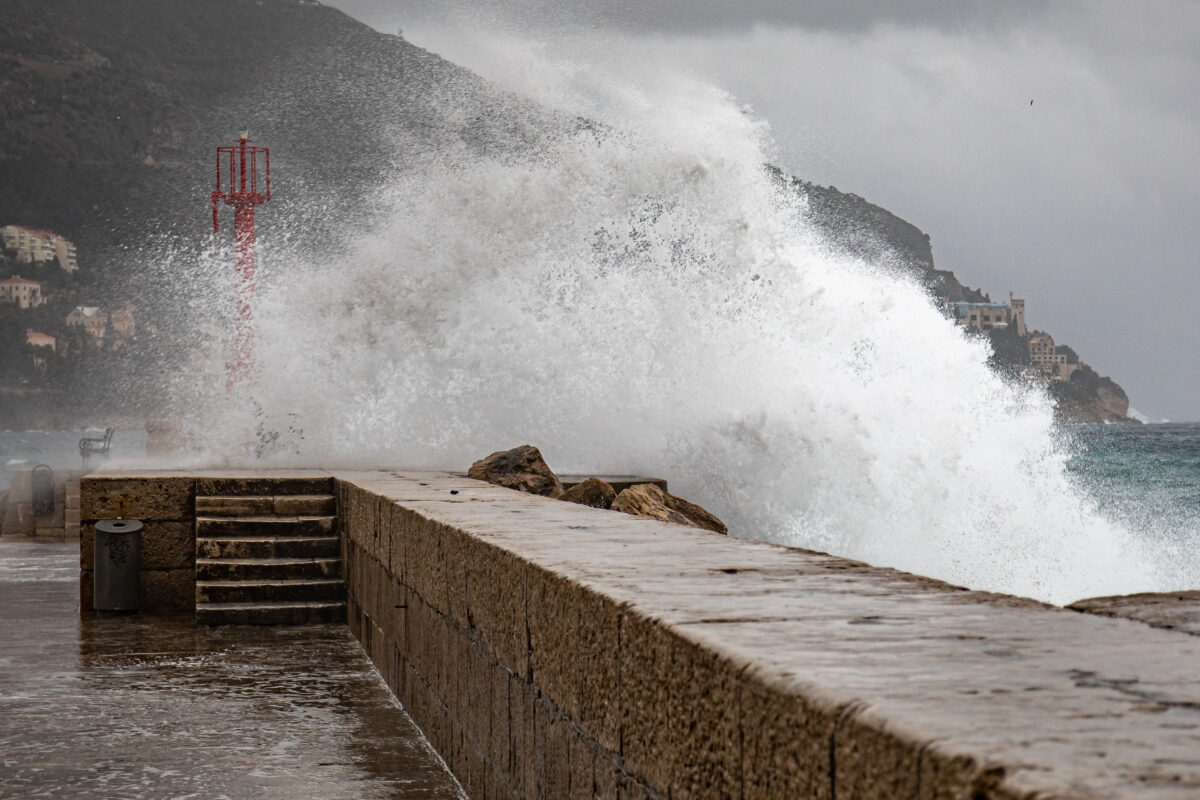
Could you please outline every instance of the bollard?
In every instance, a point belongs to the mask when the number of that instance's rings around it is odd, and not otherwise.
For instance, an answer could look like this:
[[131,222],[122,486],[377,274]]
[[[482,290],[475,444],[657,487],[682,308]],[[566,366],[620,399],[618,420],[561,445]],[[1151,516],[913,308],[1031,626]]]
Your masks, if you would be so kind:
[[96,611],[138,611],[140,552],[142,522],[135,520],[112,519],[98,521],[95,526],[94,553],[94,607]]

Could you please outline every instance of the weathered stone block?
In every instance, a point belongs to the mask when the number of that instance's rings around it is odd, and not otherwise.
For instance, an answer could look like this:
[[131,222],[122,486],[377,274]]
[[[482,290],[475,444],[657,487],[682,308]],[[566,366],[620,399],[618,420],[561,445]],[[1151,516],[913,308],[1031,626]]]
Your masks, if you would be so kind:
[[195,568],[195,530],[193,524],[188,522],[160,522],[153,521],[144,523],[141,533],[141,570],[167,570]]
[[402,515],[407,512],[394,503],[388,503],[380,508],[381,516],[380,524],[387,532],[389,541],[387,565],[389,574],[397,582],[407,584],[408,580],[404,567],[406,558],[405,547],[406,539],[404,532]]
[[488,729],[487,757],[493,768],[505,775],[505,780],[509,779],[509,766],[513,757],[510,725],[509,684],[513,674],[500,664],[493,661],[489,663],[489,698],[490,714]]
[[569,797],[573,800],[591,800],[594,796],[594,780],[593,773],[595,765],[595,753],[590,744],[570,730],[568,725],[568,744],[569,748],[568,757],[570,777]]
[[285,516],[305,516],[332,515],[336,513],[336,498],[328,493],[319,495],[278,495],[273,497],[273,514]]
[[349,537],[368,554],[373,554],[375,528],[375,517],[378,497],[355,485],[346,485],[346,500],[340,507],[340,522]]
[[408,605],[405,621],[406,625],[405,640],[409,646],[406,655],[417,675],[432,692],[432,684],[436,679],[437,654],[434,649],[435,638],[434,633],[436,613],[418,597],[414,596]]
[[661,624],[632,613],[624,613],[621,623],[621,681],[622,741],[625,763],[633,776],[673,798],[740,796],[741,790],[736,670],[708,651],[680,637]]
[[465,572],[467,612],[471,627],[477,632],[496,656],[506,667],[522,677],[526,676],[529,662],[526,588],[526,573],[530,566],[511,554],[485,542],[469,537],[461,542],[455,557],[459,559]]
[[140,575],[139,609],[142,614],[165,614],[193,612],[195,608],[195,570],[185,569],[173,569],[171,570],[143,570]]
[[451,664],[456,684],[452,689],[457,705],[454,710],[462,720],[467,730],[480,746],[486,748],[491,720],[491,679],[490,670],[493,665],[481,648],[460,633],[452,632],[451,639],[454,647],[451,657],[457,663]]
[[840,708],[821,708],[794,693],[775,689],[750,681],[744,681],[739,690],[741,712],[742,772],[745,800],[772,800],[779,797],[803,797],[815,800],[832,800],[831,768],[829,747]]
[[837,722],[834,737],[834,762],[836,769],[834,779],[839,797],[916,797],[918,790],[921,742],[912,741],[881,728],[877,724],[865,723],[860,717],[862,709],[852,706],[843,711]]
[[530,663],[534,684],[610,751],[618,751],[620,747],[620,613],[614,603],[548,570],[530,569],[529,574],[529,609]]
[[81,481],[81,518],[87,522],[118,517],[141,520],[185,520],[193,516],[196,479],[184,477],[107,478],[86,475]]
[[622,778],[619,770],[610,758],[604,757],[597,757],[593,770],[594,796],[598,800],[618,800],[619,788]]
[[455,773],[462,783],[469,797],[487,797],[486,790],[488,770],[485,760],[476,743],[467,730],[460,729],[460,735],[459,744],[457,748]]
[[539,771],[539,783],[542,796],[550,798],[570,798],[570,782],[571,776],[569,754],[569,742],[573,735],[568,723],[547,707],[546,703],[537,703],[536,714],[537,736],[540,744],[538,761]]
[[333,476],[277,476],[263,475],[259,476],[201,477],[197,480],[196,489],[198,494],[207,496],[313,495],[330,494],[333,490]]
[[535,757],[536,742],[534,732],[534,699],[525,682],[516,676],[511,676],[508,685],[509,726],[511,738],[512,757],[508,766],[511,782],[521,796],[527,798],[536,797],[536,776],[533,768]]
[[271,515],[275,513],[274,497],[235,497],[213,496],[197,496],[195,502],[195,511],[196,515],[219,516],[254,516]]
[[474,541],[470,536],[450,526],[442,526],[441,531],[443,552],[445,553],[445,592],[448,616],[454,624],[464,629],[468,627],[470,622],[468,613],[467,592],[467,567],[465,553]]
[[400,531],[407,555],[405,569],[407,577],[406,582],[414,592],[440,614],[444,616],[449,614],[445,541],[445,526],[410,511],[405,511],[400,518],[401,526]]

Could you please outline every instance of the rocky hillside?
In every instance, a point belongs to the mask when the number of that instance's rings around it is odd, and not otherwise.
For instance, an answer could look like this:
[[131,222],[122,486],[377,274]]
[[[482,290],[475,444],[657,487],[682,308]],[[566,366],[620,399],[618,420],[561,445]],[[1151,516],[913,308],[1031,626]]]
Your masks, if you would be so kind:
[[243,127],[273,148],[273,170],[287,179],[274,201],[277,212],[259,220],[264,231],[296,209],[321,208],[322,214],[308,214],[305,229],[287,233],[319,244],[344,223],[337,210],[355,207],[347,199],[367,196],[405,158],[417,158],[437,147],[489,148],[497,141],[533,141],[539,128],[526,123],[547,115],[515,98],[501,95],[471,73],[394,36],[380,34],[333,9],[308,0],[6,0],[0,18],[0,169],[7,190],[0,194],[0,220],[51,229],[70,237],[101,271],[125,279],[129,260],[122,252],[129,243],[157,233],[194,241],[212,225],[204,207],[212,184],[215,147],[233,142]]
[[777,179],[787,182],[807,199],[810,219],[827,232],[829,239],[850,254],[872,261],[891,263],[918,276],[934,295],[950,301],[989,302],[988,298],[980,291],[962,285],[952,271],[938,270],[934,265],[930,236],[911,223],[853,193],[843,193],[832,187],[822,186],[786,175],[775,169]]
[[1057,402],[1057,416],[1063,422],[1110,422],[1132,424],[1140,424],[1140,420],[1129,416],[1129,398],[1121,386],[1107,376],[1100,376],[1090,367],[1085,364],[1066,382],[1054,382],[1050,384],[1051,394]]

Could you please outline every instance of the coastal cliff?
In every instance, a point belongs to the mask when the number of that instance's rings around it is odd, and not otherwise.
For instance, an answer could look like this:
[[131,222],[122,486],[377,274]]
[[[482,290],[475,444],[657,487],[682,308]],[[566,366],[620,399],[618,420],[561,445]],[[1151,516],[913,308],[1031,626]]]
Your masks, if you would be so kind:
[[1140,424],[1139,420],[1129,416],[1129,398],[1121,386],[1107,376],[1100,376],[1086,364],[1081,369],[1074,373],[1069,381],[1050,383],[1051,396],[1056,400],[1056,417],[1064,422],[1103,422]]

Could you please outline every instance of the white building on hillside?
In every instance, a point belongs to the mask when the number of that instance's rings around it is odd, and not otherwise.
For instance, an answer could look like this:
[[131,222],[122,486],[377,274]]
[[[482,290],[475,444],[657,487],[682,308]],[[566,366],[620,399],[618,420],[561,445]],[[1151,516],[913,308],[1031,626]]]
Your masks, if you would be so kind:
[[6,280],[0,282],[0,299],[15,303],[22,309],[26,309],[42,305],[46,300],[39,282],[22,278],[18,276],[14,276]]
[[0,228],[0,239],[5,250],[15,251],[18,262],[24,263],[45,262],[55,261],[67,273],[78,270],[76,246],[68,240],[50,231],[40,230],[14,225],[8,225]]

